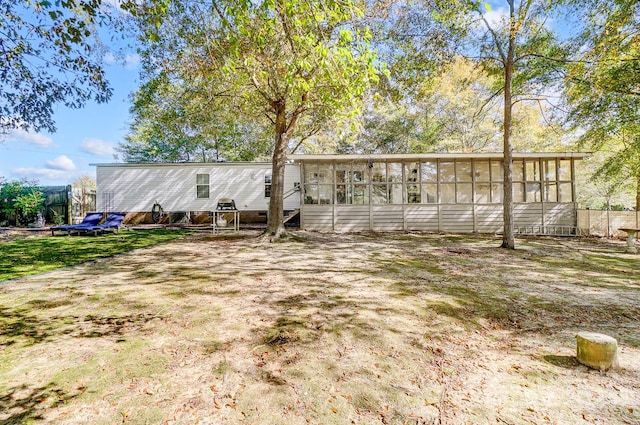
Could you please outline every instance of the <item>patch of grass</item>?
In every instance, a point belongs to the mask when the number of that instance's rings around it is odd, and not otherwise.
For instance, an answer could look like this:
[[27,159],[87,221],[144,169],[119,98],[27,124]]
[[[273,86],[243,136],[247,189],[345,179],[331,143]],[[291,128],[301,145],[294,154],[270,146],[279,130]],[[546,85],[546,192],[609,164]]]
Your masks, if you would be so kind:
[[0,282],[20,278],[82,263],[116,255],[136,249],[150,246],[183,237],[191,232],[187,231],[151,230],[141,230],[137,231],[125,231],[97,236],[67,236],[53,237],[49,236],[17,240],[0,243]]
[[219,362],[216,369],[215,370],[215,374],[222,376],[226,374],[229,370],[230,368],[230,364],[228,361],[224,360]]
[[203,346],[204,353],[208,355],[223,350],[225,346],[223,342],[216,340],[211,340],[203,342],[202,346]]
[[290,343],[299,341],[309,330],[306,326],[306,320],[300,317],[286,316],[282,316],[276,320],[276,322],[273,327],[268,328],[263,340],[265,344],[273,346],[281,346]]
[[170,360],[167,356],[150,349],[150,345],[147,341],[137,340],[137,341],[119,343],[118,346],[95,355],[88,359],[78,359],[79,363],[72,367],[63,369],[54,375],[53,381],[62,388],[75,388],[85,385],[87,389],[82,398],[87,401],[94,400],[104,394],[104,388],[118,388],[123,383],[144,378],[155,378],[163,375]]

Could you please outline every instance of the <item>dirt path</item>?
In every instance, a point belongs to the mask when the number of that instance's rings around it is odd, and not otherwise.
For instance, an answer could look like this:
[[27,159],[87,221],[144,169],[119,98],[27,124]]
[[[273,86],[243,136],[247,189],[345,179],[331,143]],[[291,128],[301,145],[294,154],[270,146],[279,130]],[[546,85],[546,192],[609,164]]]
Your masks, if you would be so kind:
[[[625,254],[623,245],[584,239],[534,239],[519,241],[519,249],[511,253],[497,248],[497,239],[430,235],[327,235],[300,233],[291,241],[270,244],[256,240],[252,234],[240,238],[194,237],[94,263],[0,286],[0,424],[25,423],[83,424],[450,424],[640,424],[640,256]],[[603,332],[618,338],[621,369],[604,373],[590,370],[575,361],[575,333],[584,330]]]

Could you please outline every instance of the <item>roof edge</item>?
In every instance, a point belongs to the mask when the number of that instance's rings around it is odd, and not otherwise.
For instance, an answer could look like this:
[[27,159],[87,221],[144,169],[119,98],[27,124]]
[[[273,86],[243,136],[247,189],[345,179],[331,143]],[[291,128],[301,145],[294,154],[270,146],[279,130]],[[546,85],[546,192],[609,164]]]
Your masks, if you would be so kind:
[[[342,160],[358,161],[375,160],[407,160],[414,159],[418,160],[437,159],[456,159],[460,158],[471,159],[503,159],[503,153],[428,153],[424,154],[328,154],[318,155],[296,154],[288,155],[288,158],[294,161],[307,161],[312,160],[319,161]],[[536,158],[568,158],[581,159],[590,155],[590,153],[580,152],[515,152],[512,154],[514,159]]]

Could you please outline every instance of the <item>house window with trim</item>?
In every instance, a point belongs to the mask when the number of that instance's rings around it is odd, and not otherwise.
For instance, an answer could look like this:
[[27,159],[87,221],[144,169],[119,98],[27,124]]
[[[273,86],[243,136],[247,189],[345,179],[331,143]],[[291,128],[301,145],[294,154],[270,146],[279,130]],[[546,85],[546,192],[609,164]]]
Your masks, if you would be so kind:
[[209,199],[209,188],[210,190],[209,181],[209,174],[196,174],[196,191],[198,199]]
[[272,180],[272,175],[270,172],[266,172],[264,178],[264,185],[265,183],[264,192],[264,197],[266,198],[270,198],[271,194]]

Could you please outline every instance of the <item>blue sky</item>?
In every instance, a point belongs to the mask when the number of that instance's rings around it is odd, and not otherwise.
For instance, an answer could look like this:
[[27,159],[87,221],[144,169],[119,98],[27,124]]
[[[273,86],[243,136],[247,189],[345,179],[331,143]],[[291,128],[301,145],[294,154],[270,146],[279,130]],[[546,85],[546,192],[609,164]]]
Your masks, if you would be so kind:
[[54,117],[58,130],[53,134],[45,133],[29,133],[18,131],[3,137],[3,141],[0,145],[0,176],[7,180],[34,179],[41,185],[65,185],[70,184],[79,177],[85,175],[95,176],[95,168],[88,165],[92,163],[114,162],[114,147],[122,141],[128,127],[130,102],[129,95],[137,89],[139,78],[139,58],[133,54],[127,56],[124,63],[109,55],[105,58],[107,77],[113,89],[113,95],[108,103],[102,104],[91,102],[81,109],[71,109],[58,105]]

